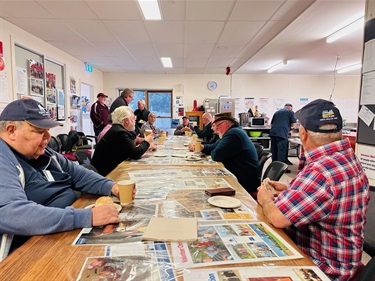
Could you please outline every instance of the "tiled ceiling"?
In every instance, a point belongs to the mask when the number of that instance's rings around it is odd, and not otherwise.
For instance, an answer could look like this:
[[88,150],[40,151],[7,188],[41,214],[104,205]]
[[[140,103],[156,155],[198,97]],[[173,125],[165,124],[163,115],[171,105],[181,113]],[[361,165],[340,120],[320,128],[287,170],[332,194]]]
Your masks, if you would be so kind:
[[[159,21],[145,21],[136,0],[57,0],[35,1],[0,0],[0,17],[84,62],[89,62],[93,67],[106,72],[189,74],[224,74],[228,65],[234,74],[264,74],[269,67],[282,60],[288,60],[288,66],[276,72],[282,74],[298,74],[321,75],[332,74],[335,67],[339,68],[361,62],[363,45],[363,28],[331,44],[325,43],[325,37],[349,18],[355,15],[364,15],[365,0],[227,0],[159,0],[163,19]],[[174,68],[163,68],[160,59],[164,55],[172,58]],[[359,74],[358,70],[348,74]]]

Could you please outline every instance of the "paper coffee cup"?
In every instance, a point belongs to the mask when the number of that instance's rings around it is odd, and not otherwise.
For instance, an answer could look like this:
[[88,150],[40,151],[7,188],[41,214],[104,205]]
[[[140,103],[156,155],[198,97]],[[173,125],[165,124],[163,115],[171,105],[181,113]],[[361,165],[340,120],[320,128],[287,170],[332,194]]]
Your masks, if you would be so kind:
[[145,136],[147,136],[151,134],[152,132],[152,130],[146,129],[144,133]]
[[201,150],[201,142],[196,141],[194,144],[194,151],[196,152],[200,152]]
[[195,142],[197,140],[197,136],[198,135],[194,134],[192,136],[192,142]]
[[159,136],[158,141],[159,144],[163,144],[164,140],[164,137],[163,136]]
[[135,188],[136,183],[132,180],[123,180],[118,182],[119,193],[120,203],[125,205],[131,203],[133,200],[133,192]]

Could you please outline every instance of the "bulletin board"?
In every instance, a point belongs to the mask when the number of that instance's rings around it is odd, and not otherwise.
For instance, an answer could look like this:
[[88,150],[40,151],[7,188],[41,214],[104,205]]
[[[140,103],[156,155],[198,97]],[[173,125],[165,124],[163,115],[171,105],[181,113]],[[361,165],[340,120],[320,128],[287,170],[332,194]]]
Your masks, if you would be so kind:
[[363,61],[361,85],[360,102],[359,106],[358,119],[357,139],[357,143],[375,146],[375,123],[374,119],[375,113],[375,17],[366,22],[365,26],[364,45]]

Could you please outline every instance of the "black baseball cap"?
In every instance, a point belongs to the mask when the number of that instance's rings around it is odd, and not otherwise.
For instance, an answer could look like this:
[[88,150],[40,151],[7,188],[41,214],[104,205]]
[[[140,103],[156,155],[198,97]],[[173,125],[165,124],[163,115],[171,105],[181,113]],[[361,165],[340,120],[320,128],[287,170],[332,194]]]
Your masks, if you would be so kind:
[[188,117],[187,116],[183,116],[182,119],[186,119],[184,118],[188,119]]
[[63,124],[51,119],[49,112],[43,106],[43,105],[33,99],[20,99],[10,103],[5,107],[0,116],[0,121],[26,121],[32,125],[39,128],[46,129],[52,128],[58,126],[63,126]]
[[[318,99],[309,103],[295,113],[296,118],[297,118],[302,126],[308,130],[315,132],[328,133],[337,132],[341,130],[343,121],[339,110],[334,104],[333,102],[326,100],[322,99]],[[333,124],[337,125],[337,128],[329,130],[323,130],[318,127],[325,124]]]

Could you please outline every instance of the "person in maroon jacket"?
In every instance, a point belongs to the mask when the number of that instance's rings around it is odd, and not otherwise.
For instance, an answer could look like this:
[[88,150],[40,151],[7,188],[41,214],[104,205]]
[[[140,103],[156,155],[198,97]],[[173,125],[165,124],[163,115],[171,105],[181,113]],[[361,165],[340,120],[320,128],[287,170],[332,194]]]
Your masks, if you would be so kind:
[[93,123],[94,130],[95,136],[98,136],[103,129],[108,123],[108,120],[109,110],[106,104],[105,103],[106,99],[108,96],[103,93],[99,93],[97,96],[97,100],[92,106],[90,112],[90,117]]

